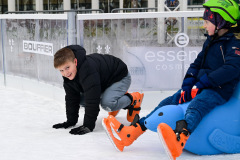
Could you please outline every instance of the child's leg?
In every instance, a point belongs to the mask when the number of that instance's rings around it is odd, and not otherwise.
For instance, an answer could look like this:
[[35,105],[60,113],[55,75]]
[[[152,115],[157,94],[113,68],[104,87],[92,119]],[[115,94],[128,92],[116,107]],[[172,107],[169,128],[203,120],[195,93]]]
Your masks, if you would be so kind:
[[188,131],[191,133],[193,132],[200,122],[205,115],[207,114],[217,106],[225,103],[227,101],[221,97],[218,93],[210,89],[205,89],[193,99],[186,110],[185,119],[188,125],[187,126]]
[[122,79],[122,80],[117,82],[113,84],[105,90],[103,94],[102,93],[101,105],[103,109],[109,112],[114,111],[116,111],[126,107],[131,104],[131,101],[129,97],[125,95],[125,94],[128,90],[130,86],[131,82],[131,77],[129,73],[127,76]]
[[164,147],[168,154],[171,159],[175,159],[180,156],[185,145],[189,137],[190,133],[192,133],[198,125],[204,116],[207,114],[218,105],[224,104],[227,101],[221,97],[218,93],[210,89],[205,89],[192,100],[189,105],[186,111],[185,118],[184,120],[177,121],[175,130],[174,130],[168,125],[164,123],[160,123],[158,126],[158,132],[162,141],[164,145]]
[[173,95],[166,98],[160,102],[158,106],[145,117],[142,117],[139,121],[140,125],[143,127],[145,127],[144,123],[145,119],[149,117],[156,111],[160,108],[166,105],[177,105],[179,104],[179,100],[181,95],[181,89],[179,90],[174,94]]
[[168,97],[161,101],[157,107],[149,114],[144,118],[148,118],[153,113],[161,107],[167,105],[177,105],[179,104],[179,100],[181,95],[181,90],[178,90],[176,93],[171,96]]

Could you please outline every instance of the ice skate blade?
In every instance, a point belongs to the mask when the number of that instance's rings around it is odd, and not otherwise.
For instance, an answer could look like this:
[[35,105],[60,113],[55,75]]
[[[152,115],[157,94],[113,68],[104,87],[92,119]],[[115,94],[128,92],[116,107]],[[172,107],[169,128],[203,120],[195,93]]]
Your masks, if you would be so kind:
[[157,127],[158,135],[163,146],[166,154],[167,154],[169,159],[172,160],[176,160],[176,158],[173,158],[171,153],[168,148],[166,143],[162,135],[162,133],[160,129],[158,128],[160,127]]
[[114,147],[117,151],[122,152],[124,148],[124,146],[122,147],[117,148],[119,147],[117,146],[116,145],[114,141],[113,138],[117,139],[115,141],[120,141],[118,139],[114,137],[112,131],[111,130],[111,126],[109,125],[110,128],[109,129],[106,125],[106,119],[105,117],[102,121],[102,126],[103,126],[105,131],[107,135]]

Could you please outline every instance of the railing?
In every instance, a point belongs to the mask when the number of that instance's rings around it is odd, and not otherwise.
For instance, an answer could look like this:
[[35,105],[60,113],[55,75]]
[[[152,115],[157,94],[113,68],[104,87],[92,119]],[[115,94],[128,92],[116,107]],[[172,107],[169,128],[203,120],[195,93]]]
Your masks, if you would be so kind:
[[[157,12],[158,10],[158,8],[156,7],[154,8],[116,8],[111,11],[111,13],[122,13],[137,12]],[[187,9],[189,11],[199,11],[204,9],[203,6],[188,6]],[[172,11],[177,7],[169,7],[171,6],[167,7]]]
[[197,11],[204,10],[204,7],[201,5],[197,5],[195,6],[188,6],[188,11]]
[[[125,60],[128,65],[133,80],[132,89],[153,90],[166,90],[178,88],[186,70],[186,68],[194,58],[200,50],[205,38],[202,34],[206,31],[202,28],[203,20],[199,18],[203,15],[203,11],[197,12],[184,12],[178,11],[176,12],[155,12],[135,13],[125,13],[84,15],[78,15],[78,26],[77,30],[79,39],[78,43],[84,46],[88,53],[98,52],[104,54],[112,54]],[[182,48],[177,47],[175,38],[178,33],[184,33],[188,35],[189,39],[189,43],[188,47]],[[187,57],[187,60],[176,60],[182,55]],[[173,20],[178,21],[171,24],[167,24],[167,21],[173,22]]]
[[36,14],[41,13],[56,14],[61,13],[72,12],[76,12],[78,14],[83,14],[98,13],[104,13],[104,11],[100,9],[84,9],[80,10],[49,10],[37,11],[31,10],[33,11],[8,11],[3,14]]
[[[103,13],[105,12],[101,9],[83,9],[79,10],[49,10],[37,11],[33,10],[27,11],[8,11],[3,14],[37,14],[41,13],[54,14],[70,12],[76,12],[78,14],[82,14],[99,13]],[[111,13],[121,13],[138,12],[157,12],[158,8],[156,7],[152,8],[116,8],[112,9]],[[198,10],[199,11],[203,9],[203,7],[201,6],[188,6],[188,10],[194,11]],[[173,10],[177,7],[167,7],[171,10]]]
[[157,8],[116,8],[112,10],[111,13],[119,13],[124,12],[122,13],[133,12],[149,12],[149,11],[153,12],[157,11]]

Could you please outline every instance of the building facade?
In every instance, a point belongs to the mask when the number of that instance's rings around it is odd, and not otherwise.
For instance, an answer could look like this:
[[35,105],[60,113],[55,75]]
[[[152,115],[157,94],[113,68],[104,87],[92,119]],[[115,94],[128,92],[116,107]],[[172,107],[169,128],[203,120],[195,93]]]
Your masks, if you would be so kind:
[[[158,0],[0,0],[0,14],[3,14],[8,11],[10,12],[15,11],[33,11],[54,10],[69,10],[73,9],[82,10],[87,9],[89,10],[94,9],[92,10],[100,9],[104,12],[107,13],[111,13],[113,9],[132,8],[153,8],[157,7]],[[206,0],[188,0],[188,5],[201,5]],[[165,2],[169,1],[171,0],[165,0],[167,1]],[[177,1],[179,0],[174,0]]]

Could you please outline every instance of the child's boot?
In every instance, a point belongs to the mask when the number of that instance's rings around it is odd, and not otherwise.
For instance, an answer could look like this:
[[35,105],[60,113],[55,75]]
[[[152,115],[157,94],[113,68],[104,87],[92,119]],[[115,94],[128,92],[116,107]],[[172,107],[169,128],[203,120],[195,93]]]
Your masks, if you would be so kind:
[[190,134],[187,130],[187,124],[185,120],[181,120],[176,122],[176,129],[174,130],[172,130],[172,128],[166,124],[164,123],[160,123],[157,128],[159,136],[163,144],[165,150],[171,160],[176,160],[176,158],[180,156],[185,145],[187,140],[188,140]]
[[138,92],[134,92],[132,93],[126,93],[127,96],[131,99],[132,103],[128,106],[125,108],[128,109],[127,118],[127,119],[129,122],[133,122],[133,120],[136,114],[140,115],[139,114],[141,109],[141,104],[144,96],[145,95]]
[[119,151],[123,151],[124,147],[127,146],[131,145],[139,136],[145,132],[146,131],[143,131],[140,125],[140,124],[137,123],[139,119],[139,117],[137,114],[135,119],[134,117],[134,122],[129,126],[125,126],[118,121],[117,122],[116,118],[110,115],[108,118],[104,118],[102,122],[102,124],[108,136],[115,148]]
[[120,110],[118,110],[116,111],[108,112],[108,115],[113,115],[111,116],[116,117]]

